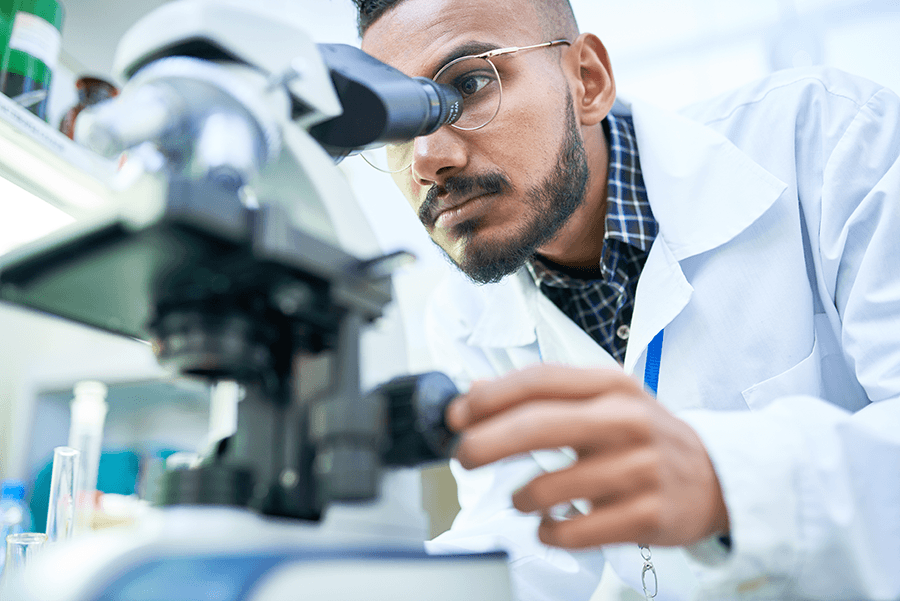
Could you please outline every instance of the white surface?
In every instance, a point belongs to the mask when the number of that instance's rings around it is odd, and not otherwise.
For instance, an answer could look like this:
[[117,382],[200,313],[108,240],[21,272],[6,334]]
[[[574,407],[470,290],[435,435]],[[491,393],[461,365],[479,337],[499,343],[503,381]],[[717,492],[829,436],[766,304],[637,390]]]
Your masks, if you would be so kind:
[[263,580],[253,592],[249,601],[275,601],[292,597],[302,590],[306,598],[334,601],[417,601],[426,598],[430,601],[513,601],[504,560],[417,559],[381,559],[374,556],[370,559],[345,559],[299,563],[275,570]]
[[47,234],[74,221],[72,217],[60,210],[5,179],[0,178],[0,236],[0,254]]

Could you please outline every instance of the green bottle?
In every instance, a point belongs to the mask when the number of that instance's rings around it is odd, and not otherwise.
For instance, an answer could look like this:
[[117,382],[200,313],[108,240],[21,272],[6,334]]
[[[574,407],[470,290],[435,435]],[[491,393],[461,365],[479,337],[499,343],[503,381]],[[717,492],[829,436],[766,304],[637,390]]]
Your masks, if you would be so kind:
[[61,41],[61,29],[63,18],[63,8],[57,0],[0,0],[0,42],[5,42],[5,49],[0,67],[0,91],[17,100],[37,116],[45,120],[52,73],[57,63]]

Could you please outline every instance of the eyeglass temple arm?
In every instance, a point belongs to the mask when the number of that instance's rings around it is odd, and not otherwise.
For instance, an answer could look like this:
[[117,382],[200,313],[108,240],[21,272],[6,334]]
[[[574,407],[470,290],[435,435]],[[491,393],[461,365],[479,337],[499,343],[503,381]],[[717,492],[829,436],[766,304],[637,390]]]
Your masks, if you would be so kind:
[[507,54],[519,51],[544,47],[547,47],[559,44],[571,44],[570,40],[563,39],[559,39],[532,45],[520,47],[511,47],[496,49],[477,55],[473,58],[484,58],[486,59],[495,57],[499,55]]

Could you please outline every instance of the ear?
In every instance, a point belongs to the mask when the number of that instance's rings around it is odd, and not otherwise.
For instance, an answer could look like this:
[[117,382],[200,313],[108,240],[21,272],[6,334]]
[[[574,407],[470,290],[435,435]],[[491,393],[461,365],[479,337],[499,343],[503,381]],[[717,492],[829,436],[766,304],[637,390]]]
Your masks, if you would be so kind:
[[608,53],[599,38],[593,34],[586,33],[578,36],[567,51],[564,60],[566,74],[572,87],[572,94],[577,116],[583,125],[595,125],[603,120],[611,109],[616,97],[615,85]]

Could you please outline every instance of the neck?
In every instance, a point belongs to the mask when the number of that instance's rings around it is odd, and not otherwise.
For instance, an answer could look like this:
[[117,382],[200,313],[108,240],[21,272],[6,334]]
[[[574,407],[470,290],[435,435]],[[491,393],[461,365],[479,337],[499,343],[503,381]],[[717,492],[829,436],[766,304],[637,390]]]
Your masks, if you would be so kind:
[[577,268],[593,267],[599,265],[603,247],[607,206],[608,174],[609,150],[601,123],[585,131],[584,144],[590,171],[590,175],[584,201],[551,241],[538,249],[537,253],[560,265]]

